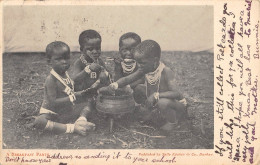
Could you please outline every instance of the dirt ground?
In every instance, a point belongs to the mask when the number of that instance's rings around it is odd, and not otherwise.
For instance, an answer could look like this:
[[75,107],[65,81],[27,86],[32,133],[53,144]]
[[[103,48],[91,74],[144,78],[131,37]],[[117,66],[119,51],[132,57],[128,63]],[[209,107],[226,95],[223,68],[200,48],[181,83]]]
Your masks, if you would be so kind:
[[[47,75],[49,74],[50,68],[43,53],[21,53],[15,54],[7,53],[3,55],[3,144],[3,148],[10,149],[102,149],[166,149],[213,149],[214,131],[213,93],[214,87],[213,54],[202,52],[198,53],[182,52],[162,52],[162,61],[174,71],[177,85],[188,101],[188,109],[190,125],[190,130],[180,130],[166,136],[155,126],[140,124],[136,119],[136,114],[129,114],[115,121],[114,131],[110,134],[109,129],[108,118],[101,114],[97,113],[91,116],[90,120],[96,124],[96,131],[91,133],[85,137],[73,134],[57,135],[38,131],[30,127],[34,117],[38,115],[39,110],[43,97],[43,84]],[[102,58],[106,59],[109,56],[115,56],[117,52],[104,52]],[[79,57],[79,53],[72,53],[72,62]],[[76,108],[81,108],[85,105],[76,105]]]

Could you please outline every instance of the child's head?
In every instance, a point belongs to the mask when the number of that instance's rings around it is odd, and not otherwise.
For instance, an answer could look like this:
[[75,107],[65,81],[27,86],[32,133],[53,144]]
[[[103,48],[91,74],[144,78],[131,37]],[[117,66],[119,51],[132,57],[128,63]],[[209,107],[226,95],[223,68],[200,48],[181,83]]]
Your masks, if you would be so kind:
[[69,46],[65,43],[60,41],[56,41],[47,45],[46,50],[46,55],[48,59],[49,62],[50,60],[53,69],[57,72],[62,73],[69,69],[70,65],[70,50]]
[[80,34],[79,39],[80,49],[83,54],[88,56],[92,58],[95,61],[100,56],[101,52],[101,42],[102,40],[100,35],[97,31],[93,30],[85,30]]
[[138,64],[139,68],[143,70],[145,73],[152,72],[158,67],[160,60],[161,54],[161,50],[160,45],[156,42],[152,40],[145,40],[135,47],[134,52],[134,57]]
[[132,49],[133,50],[140,42],[141,44],[141,40],[140,36],[135,33],[131,32],[129,32],[124,34],[120,37],[119,42],[119,52],[122,58],[125,59],[133,59]]

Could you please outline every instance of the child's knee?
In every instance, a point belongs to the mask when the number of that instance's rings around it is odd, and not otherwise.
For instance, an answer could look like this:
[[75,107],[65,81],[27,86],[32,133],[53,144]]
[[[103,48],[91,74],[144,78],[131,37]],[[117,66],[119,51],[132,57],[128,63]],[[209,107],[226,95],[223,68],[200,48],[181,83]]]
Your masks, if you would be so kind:
[[169,119],[173,116],[175,116],[179,119],[185,119],[187,116],[187,111],[185,106],[181,103],[179,101],[167,99],[165,99],[163,98],[159,100],[157,104],[158,106],[159,111],[162,112],[163,115],[165,115],[165,117]]
[[183,104],[178,101],[164,98],[163,98],[159,100],[157,104],[159,109],[162,110],[167,110],[172,109],[179,112],[180,111],[184,111],[186,109],[184,104]]
[[34,122],[34,126],[35,128],[43,130],[46,126],[48,121],[47,117],[45,116],[47,115],[40,115],[37,117],[36,118]]
[[159,110],[164,111],[169,109],[172,102],[172,100],[163,98],[161,100],[160,98],[157,104]]
[[82,111],[82,112],[87,113],[91,113],[89,112],[93,111],[93,107],[89,105],[88,105],[84,107]]
[[145,85],[143,84],[138,84],[134,89],[133,88],[134,92],[138,92],[136,93],[141,92],[145,90]]

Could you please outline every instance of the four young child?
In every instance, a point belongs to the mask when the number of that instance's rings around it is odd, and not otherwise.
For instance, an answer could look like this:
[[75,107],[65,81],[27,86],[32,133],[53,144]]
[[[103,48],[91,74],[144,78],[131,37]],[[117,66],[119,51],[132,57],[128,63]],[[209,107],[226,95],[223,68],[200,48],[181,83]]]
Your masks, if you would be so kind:
[[[34,123],[36,128],[57,133],[77,133],[81,135],[85,135],[90,131],[95,129],[95,124],[88,122],[87,118],[91,112],[95,109],[95,99],[98,93],[109,93],[113,94],[119,88],[123,88],[130,85],[134,92],[135,101],[139,104],[143,104],[147,112],[145,115],[151,116],[150,119],[152,119],[152,114],[157,111],[165,118],[167,122],[162,128],[163,130],[170,131],[176,127],[179,123],[187,117],[186,106],[186,101],[180,93],[176,89],[172,70],[164,65],[160,60],[161,54],[161,49],[158,43],[152,40],[146,40],[142,42],[140,36],[135,33],[130,32],[121,36],[119,40],[119,50],[120,58],[115,58],[115,74],[114,78],[115,82],[112,82],[111,75],[107,70],[105,65],[100,57],[101,53],[101,43],[102,39],[99,33],[94,30],[86,30],[81,33],[79,37],[79,42],[81,54],[80,58],[76,60],[73,66],[73,74],[71,79],[67,72],[70,66],[70,50],[68,45],[60,41],[56,41],[49,44],[46,49],[46,54],[51,63],[52,68],[49,75],[45,81],[44,98],[40,112]],[[87,103],[83,110],[74,110],[73,105],[81,102]]]

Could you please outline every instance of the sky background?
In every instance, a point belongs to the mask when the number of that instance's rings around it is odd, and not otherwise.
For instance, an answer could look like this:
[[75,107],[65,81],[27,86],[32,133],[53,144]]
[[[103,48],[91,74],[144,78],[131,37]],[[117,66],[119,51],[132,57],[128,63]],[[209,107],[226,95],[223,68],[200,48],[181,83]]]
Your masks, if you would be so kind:
[[118,50],[119,37],[126,32],[135,32],[141,36],[142,40],[152,39],[158,42],[161,46],[162,50],[169,51],[201,51],[213,48],[214,38],[214,33],[213,23],[214,19],[213,6],[5,6],[3,15],[4,27],[3,31],[4,37],[4,52],[41,52],[45,51],[46,45],[51,42],[57,40],[64,41],[70,46],[72,51],[79,51],[78,36],[84,30],[93,29],[99,32],[102,37],[102,51],[111,51]]

